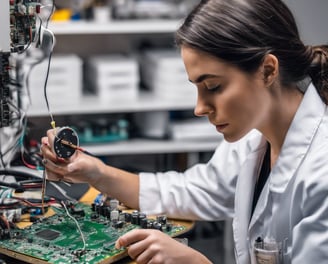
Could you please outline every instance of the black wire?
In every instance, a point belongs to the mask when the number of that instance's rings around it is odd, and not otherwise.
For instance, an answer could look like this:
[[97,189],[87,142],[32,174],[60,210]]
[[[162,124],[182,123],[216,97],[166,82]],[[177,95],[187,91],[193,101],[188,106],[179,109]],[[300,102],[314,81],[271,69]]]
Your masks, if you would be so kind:
[[24,179],[31,179],[31,178],[40,180],[39,179],[41,178],[31,173],[25,172],[26,171],[21,171],[10,169],[2,169],[4,170],[0,170],[0,175],[13,176],[17,179],[15,180]]
[[4,181],[0,181],[0,186],[7,187],[21,191],[23,191],[26,189],[18,183],[9,183]]
[[47,108],[51,118],[51,121],[53,121],[53,119],[50,109],[47,93],[47,85],[49,76],[51,60],[52,56],[52,50],[49,55],[48,62],[47,70],[46,75],[44,86],[44,95],[46,103]]
[[[49,75],[52,52],[52,50],[49,55],[48,61],[48,65],[45,82],[44,87],[44,94],[48,110],[49,112],[49,106],[46,89]],[[31,101],[30,95],[29,82],[30,73],[32,69],[42,61],[46,58],[44,57],[41,58],[41,59],[32,64],[27,74],[26,80],[25,84],[27,89],[28,95]],[[39,18],[39,22],[40,24],[38,29],[39,41],[38,39],[39,43],[37,44],[41,44],[41,31],[43,22],[41,18],[37,17]],[[52,1],[52,6],[51,11],[48,17],[47,16],[46,24],[45,28],[48,28],[48,24],[52,14],[54,11],[54,1]]]
[[38,30],[38,41],[37,45],[40,45],[41,43],[41,31],[43,22],[41,18],[39,16],[38,19],[39,17],[39,22],[40,24]]
[[37,179],[24,180],[20,181],[20,184],[26,185],[29,184],[38,183],[42,183],[43,179],[39,178],[35,178]]
[[[51,121],[53,121],[53,117],[51,112],[50,109],[47,93],[47,85],[49,76],[50,68],[51,61],[52,57],[53,50],[51,50],[50,54],[49,52],[48,65],[47,70],[46,77],[44,85],[44,95],[46,103],[47,109],[50,115]],[[53,0],[52,2],[52,6],[51,11],[46,21],[46,28],[48,28],[48,25],[51,17],[54,11],[55,7],[55,1]]]
[[[5,166],[4,157],[4,153],[2,152],[2,148],[0,147],[0,157],[1,164],[4,169]],[[2,142],[1,141],[2,141],[2,137],[0,135],[0,145],[1,146],[2,146]]]
[[83,149],[82,151],[81,149],[82,152],[90,156],[97,157],[97,156],[91,153],[90,152]]
[[[0,159],[2,167],[5,167],[4,156],[0,148]],[[1,144],[1,140],[0,142]]]

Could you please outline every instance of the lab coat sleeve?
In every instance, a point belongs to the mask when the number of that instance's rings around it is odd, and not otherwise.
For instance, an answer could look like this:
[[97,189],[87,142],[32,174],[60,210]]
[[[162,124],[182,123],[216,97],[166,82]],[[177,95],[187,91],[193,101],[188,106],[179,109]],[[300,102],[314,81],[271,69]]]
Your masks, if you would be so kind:
[[[323,152],[319,150],[310,161],[311,165],[307,167],[304,174],[304,178],[298,186],[299,196],[300,200],[295,202],[295,208],[300,201],[299,209],[294,211],[301,215],[299,223],[294,223],[293,234],[293,241],[291,253],[292,264],[301,263],[313,263],[320,264],[327,263],[328,259],[328,187],[328,165],[322,155],[326,157],[328,154],[326,150]],[[322,149],[328,149],[328,144],[321,145]]]
[[234,200],[237,177],[240,167],[246,156],[249,148],[246,143],[230,143],[223,141],[216,150],[210,161],[206,164],[198,164],[181,173],[171,171],[160,173],[140,173],[140,191],[139,198],[140,210],[147,213],[154,214],[164,213],[170,217],[198,220],[207,220],[212,221],[221,220],[233,217],[234,211]]

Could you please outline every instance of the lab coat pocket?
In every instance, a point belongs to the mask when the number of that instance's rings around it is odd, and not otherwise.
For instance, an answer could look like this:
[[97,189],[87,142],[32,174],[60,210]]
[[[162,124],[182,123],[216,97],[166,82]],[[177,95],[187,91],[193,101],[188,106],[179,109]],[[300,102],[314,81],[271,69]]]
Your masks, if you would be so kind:
[[281,243],[277,243],[274,239],[270,238],[271,239],[264,239],[264,240],[260,237],[258,237],[255,241],[254,245],[253,246],[252,259],[252,263],[261,264],[282,264],[283,262]]

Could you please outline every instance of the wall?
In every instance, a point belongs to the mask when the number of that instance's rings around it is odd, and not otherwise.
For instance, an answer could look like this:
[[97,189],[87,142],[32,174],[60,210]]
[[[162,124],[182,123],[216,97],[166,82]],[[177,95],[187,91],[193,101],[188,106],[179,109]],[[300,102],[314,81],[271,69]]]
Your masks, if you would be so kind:
[[328,0],[283,0],[290,8],[294,14],[300,30],[301,37],[306,44],[313,45],[324,44],[328,44],[328,14],[327,16],[328,8]]

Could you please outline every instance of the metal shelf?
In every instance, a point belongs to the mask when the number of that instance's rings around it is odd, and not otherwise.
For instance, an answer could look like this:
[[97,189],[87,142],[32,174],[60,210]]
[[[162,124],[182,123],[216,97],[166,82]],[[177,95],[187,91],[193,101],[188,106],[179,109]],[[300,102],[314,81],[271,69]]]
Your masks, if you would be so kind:
[[177,29],[181,22],[180,20],[160,19],[138,19],[134,20],[123,20],[119,21],[114,20],[107,23],[102,23],[83,21],[56,22],[51,22],[48,28],[53,31],[55,35],[92,34],[127,34],[150,33],[172,33]]
[[162,140],[140,139],[132,139],[127,141],[108,143],[93,145],[87,145],[81,146],[91,153],[98,156],[122,155],[145,154],[177,153],[192,152],[199,152],[214,151],[219,144],[222,140],[219,134],[217,138],[209,138],[189,140]]
[[[195,104],[195,99],[191,97],[189,98],[160,98],[154,94],[145,92],[140,94],[137,100],[124,101],[118,100],[114,101],[108,100],[103,100],[96,96],[83,96],[78,100],[73,100],[69,103],[66,103],[62,105],[58,102],[54,105],[52,105],[50,100],[50,107],[53,114],[60,115],[89,114],[114,113],[154,111],[184,110],[189,110],[194,108]],[[39,106],[34,108],[33,103],[27,113],[29,117],[40,117],[49,115],[45,103],[43,109]]]

